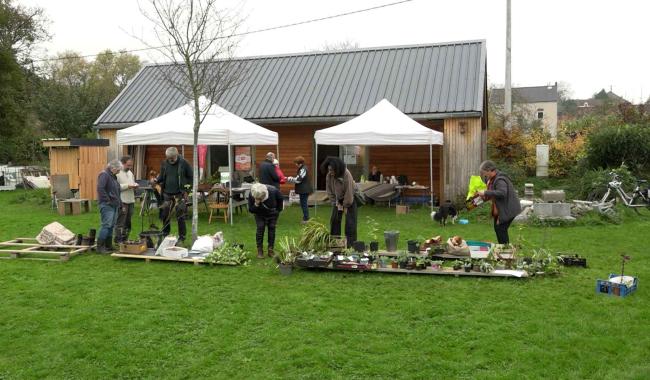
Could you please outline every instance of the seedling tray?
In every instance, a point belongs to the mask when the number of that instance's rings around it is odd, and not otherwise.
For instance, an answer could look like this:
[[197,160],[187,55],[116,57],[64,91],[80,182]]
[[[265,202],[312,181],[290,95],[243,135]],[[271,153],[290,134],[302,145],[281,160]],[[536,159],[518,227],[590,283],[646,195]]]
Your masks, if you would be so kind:
[[575,266],[587,268],[587,262],[586,258],[573,256],[569,256],[561,255],[562,260],[562,264],[565,266]]
[[296,265],[303,268],[325,268],[329,266],[332,260],[331,256],[330,258],[324,259],[316,257],[312,259],[300,258],[296,258]]
[[611,296],[616,296],[625,297],[635,292],[637,288],[638,282],[638,278],[633,276],[633,281],[632,285],[628,286],[627,284],[614,282],[609,280],[620,275],[616,274],[610,274],[608,280],[601,280],[597,280],[596,287],[596,293],[603,294],[607,294]]
[[344,262],[334,262],[334,269],[354,270],[363,271],[372,269],[370,264],[361,264],[361,263],[342,261]]

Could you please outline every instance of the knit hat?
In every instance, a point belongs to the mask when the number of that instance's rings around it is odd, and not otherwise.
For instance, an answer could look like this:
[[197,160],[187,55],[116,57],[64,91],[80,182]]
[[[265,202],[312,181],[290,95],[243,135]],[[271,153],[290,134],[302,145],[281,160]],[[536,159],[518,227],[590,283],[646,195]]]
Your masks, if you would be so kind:
[[257,200],[261,200],[264,201],[268,199],[268,190],[266,186],[266,185],[260,183],[257,183],[253,184],[250,191],[253,198]]

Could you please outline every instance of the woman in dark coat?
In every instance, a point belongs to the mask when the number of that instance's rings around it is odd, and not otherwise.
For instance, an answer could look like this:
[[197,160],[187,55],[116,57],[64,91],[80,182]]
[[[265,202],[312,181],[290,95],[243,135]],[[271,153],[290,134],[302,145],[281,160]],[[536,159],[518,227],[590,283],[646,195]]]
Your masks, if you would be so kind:
[[266,185],[259,183],[255,183],[251,188],[248,203],[249,212],[255,215],[256,227],[257,258],[264,258],[263,245],[264,232],[268,227],[268,256],[273,258],[276,225],[280,213],[283,209],[283,199],[282,195],[278,189],[270,185]]

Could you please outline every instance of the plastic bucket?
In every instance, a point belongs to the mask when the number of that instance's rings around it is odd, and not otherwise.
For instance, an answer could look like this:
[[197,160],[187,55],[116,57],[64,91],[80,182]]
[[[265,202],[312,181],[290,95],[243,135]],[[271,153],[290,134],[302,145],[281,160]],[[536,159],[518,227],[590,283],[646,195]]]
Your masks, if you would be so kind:
[[398,251],[397,250],[397,249],[400,231],[385,231],[384,234],[386,247],[387,251],[392,252]]

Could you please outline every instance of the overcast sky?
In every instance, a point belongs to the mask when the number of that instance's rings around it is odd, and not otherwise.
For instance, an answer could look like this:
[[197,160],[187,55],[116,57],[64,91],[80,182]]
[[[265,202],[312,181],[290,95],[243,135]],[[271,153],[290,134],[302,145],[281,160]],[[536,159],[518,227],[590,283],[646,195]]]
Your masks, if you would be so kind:
[[[568,82],[575,98],[587,98],[603,87],[636,103],[650,96],[650,50],[648,46],[650,5],[649,0],[546,0],[542,1],[512,0],[512,80],[514,86],[532,86],[558,82]],[[350,41],[362,47],[401,45],[480,39],[487,40],[489,83],[502,85],[505,77],[505,0],[415,0],[410,2],[368,12],[281,30],[249,35],[241,40],[238,56],[250,56],[302,52],[342,41]],[[44,8],[51,23],[48,30],[53,34],[51,41],[43,45],[44,52],[51,55],[68,50],[90,55],[108,48],[115,50],[139,48],[143,45],[129,34],[147,35],[150,25],[140,14],[136,0],[15,0],[19,4]],[[389,3],[396,0],[245,0],[221,2],[231,7],[237,4],[246,17],[241,30],[253,30],[311,19]],[[157,56],[146,53],[139,53],[143,60],[154,61]]]

